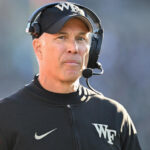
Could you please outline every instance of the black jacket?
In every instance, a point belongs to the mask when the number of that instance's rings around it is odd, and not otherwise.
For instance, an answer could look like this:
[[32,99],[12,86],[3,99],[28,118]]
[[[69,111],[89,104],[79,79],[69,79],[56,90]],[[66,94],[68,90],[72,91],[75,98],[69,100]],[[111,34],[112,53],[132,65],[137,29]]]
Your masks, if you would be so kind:
[[128,114],[124,108],[117,102],[113,100],[97,94],[91,91],[80,85],[77,92],[72,93],[68,94],[61,94],[49,92],[45,90],[41,87],[36,78],[32,83],[26,86],[13,95],[4,99],[0,101],[0,150],[141,150],[138,142],[136,130]]

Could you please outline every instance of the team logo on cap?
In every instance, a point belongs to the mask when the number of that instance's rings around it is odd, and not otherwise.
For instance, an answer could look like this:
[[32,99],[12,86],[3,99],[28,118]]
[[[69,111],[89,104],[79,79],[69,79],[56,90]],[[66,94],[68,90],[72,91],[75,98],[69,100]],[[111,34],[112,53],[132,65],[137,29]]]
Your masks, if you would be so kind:
[[85,15],[84,11],[77,6],[73,4],[68,2],[64,2],[64,3],[57,4],[55,7],[62,11],[67,10],[69,10],[74,13],[78,13],[84,16],[85,16]]

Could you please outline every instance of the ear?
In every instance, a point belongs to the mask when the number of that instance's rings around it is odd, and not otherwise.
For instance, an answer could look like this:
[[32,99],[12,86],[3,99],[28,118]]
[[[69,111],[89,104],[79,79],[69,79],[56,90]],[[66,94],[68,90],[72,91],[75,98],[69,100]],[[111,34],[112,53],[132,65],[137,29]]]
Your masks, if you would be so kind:
[[32,42],[33,48],[36,56],[38,60],[41,60],[42,58],[42,52],[41,43],[40,39],[34,39]]

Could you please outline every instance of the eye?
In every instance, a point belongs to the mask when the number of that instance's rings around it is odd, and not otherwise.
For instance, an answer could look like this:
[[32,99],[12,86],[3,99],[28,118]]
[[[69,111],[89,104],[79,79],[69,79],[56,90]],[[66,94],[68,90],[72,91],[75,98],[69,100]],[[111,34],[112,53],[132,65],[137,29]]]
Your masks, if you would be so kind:
[[77,37],[77,40],[80,41],[85,41],[87,39],[83,37]]
[[63,35],[56,37],[59,39],[65,39],[67,38]]

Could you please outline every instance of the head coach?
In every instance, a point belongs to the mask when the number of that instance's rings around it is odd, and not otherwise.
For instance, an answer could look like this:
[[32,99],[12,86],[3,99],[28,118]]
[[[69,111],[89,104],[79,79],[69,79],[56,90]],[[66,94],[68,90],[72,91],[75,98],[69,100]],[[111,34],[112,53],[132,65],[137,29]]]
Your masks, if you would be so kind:
[[39,66],[39,72],[30,83],[12,95],[5,98],[0,101],[0,150],[141,150],[134,125],[129,115],[124,107],[116,101],[106,97],[102,94],[96,91],[91,87],[89,89],[80,84],[79,80],[82,75],[87,79],[94,74],[92,70],[96,68],[101,70],[100,75],[103,71],[99,62],[97,62],[101,46],[103,34],[103,31],[100,20],[93,11],[83,6],[69,2],[58,2],[43,6],[34,12],[29,19],[26,31],[31,34],[33,41],[33,47]]

